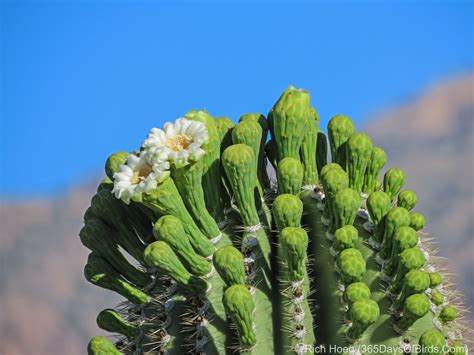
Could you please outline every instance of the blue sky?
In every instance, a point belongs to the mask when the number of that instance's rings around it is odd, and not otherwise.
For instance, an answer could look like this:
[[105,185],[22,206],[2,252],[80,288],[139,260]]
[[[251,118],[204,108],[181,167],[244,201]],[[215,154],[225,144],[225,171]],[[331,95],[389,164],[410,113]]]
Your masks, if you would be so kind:
[[352,117],[362,129],[364,117],[385,106],[403,102],[432,83],[473,68],[473,2],[400,1],[290,2],[222,2],[178,3],[142,1],[3,1],[1,7],[1,133],[0,140],[1,166],[1,198],[54,195],[88,177],[97,176],[107,156],[114,151],[135,149],[151,128],[178,117],[193,108],[207,108],[213,116],[226,115],[236,120],[244,112],[266,112],[289,83],[312,91],[312,102],[320,113],[324,126],[333,114],[344,113]]

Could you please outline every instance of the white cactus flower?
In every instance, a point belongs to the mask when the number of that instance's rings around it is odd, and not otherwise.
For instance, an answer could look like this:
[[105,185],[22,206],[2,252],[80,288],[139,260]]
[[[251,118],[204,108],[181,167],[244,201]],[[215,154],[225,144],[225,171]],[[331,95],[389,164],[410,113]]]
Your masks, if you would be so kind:
[[161,159],[157,159],[155,154],[155,159],[150,159],[150,154],[153,152],[143,151],[138,155],[132,154],[128,155],[126,164],[120,166],[118,172],[114,174],[114,186],[112,191],[116,198],[120,199],[129,205],[130,200],[138,201],[142,201],[142,195],[150,192],[156,189],[158,183],[162,182],[165,178],[169,176],[169,163],[165,160]]
[[200,147],[208,141],[209,136],[207,128],[203,122],[193,121],[183,118],[179,118],[173,123],[168,122],[164,125],[164,129],[153,128],[147,138],[142,145],[143,149],[153,151],[161,156],[166,156],[172,165],[178,168],[188,165],[193,161],[198,161],[206,152]]

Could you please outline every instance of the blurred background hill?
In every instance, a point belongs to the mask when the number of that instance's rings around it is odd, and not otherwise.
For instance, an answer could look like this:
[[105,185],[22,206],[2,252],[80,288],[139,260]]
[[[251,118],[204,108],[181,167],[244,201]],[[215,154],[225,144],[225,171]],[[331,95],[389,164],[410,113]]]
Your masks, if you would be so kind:
[[[0,354],[26,354],[35,348],[35,354],[81,354],[89,338],[98,332],[94,317],[102,309],[118,302],[118,298],[111,293],[89,285],[83,278],[82,271],[88,252],[81,244],[77,235],[82,225],[82,215],[88,205],[98,180],[91,179],[90,183],[74,187],[55,199],[40,199],[18,202],[4,201],[1,207],[2,242],[0,256],[9,271],[0,273],[0,306],[1,312],[0,335]],[[369,121],[368,131],[376,143],[388,151],[388,166],[397,166],[406,171],[408,186],[417,192],[419,199],[418,210],[426,214],[428,222],[426,228],[437,240],[452,272],[456,274],[456,285],[468,296],[468,305],[472,308],[474,304],[473,284],[474,278],[472,259],[474,247],[472,214],[474,197],[473,190],[473,160],[474,74],[466,74],[430,87],[411,101],[375,114]]]

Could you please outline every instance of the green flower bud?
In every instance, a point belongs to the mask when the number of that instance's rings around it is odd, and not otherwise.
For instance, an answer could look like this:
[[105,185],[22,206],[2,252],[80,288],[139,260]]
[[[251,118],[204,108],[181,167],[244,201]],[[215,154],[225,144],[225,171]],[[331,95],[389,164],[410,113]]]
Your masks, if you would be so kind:
[[413,209],[417,202],[417,197],[414,191],[410,190],[404,190],[399,193],[397,202],[397,206],[407,208],[405,209],[409,210]]
[[355,244],[358,239],[358,232],[356,228],[351,225],[346,225],[336,230],[334,236],[334,248],[339,251],[341,251],[350,248],[354,248]]
[[328,149],[326,136],[319,128],[317,135],[316,159],[318,175],[320,175],[323,167],[328,164],[327,163],[327,149]]
[[259,223],[259,218],[255,204],[254,189],[256,185],[256,167],[254,163],[254,154],[252,148],[244,144],[237,144],[229,147],[223,152],[221,159],[223,165],[243,221],[245,226],[252,226]]
[[153,230],[153,234],[157,240],[160,240],[167,243],[180,258],[188,270],[192,273],[199,276],[203,276],[211,272],[212,268],[209,262],[204,258],[196,253],[189,242],[189,236],[185,231],[183,225],[179,219],[170,215],[165,215],[158,220],[154,226]]
[[392,201],[401,189],[405,183],[405,176],[402,170],[396,168],[392,168],[386,171],[384,176],[383,185],[384,191],[388,194]]
[[261,127],[264,134],[264,136],[265,140],[266,140],[269,128],[269,124],[267,120],[263,114],[259,113],[249,113],[242,115],[239,120],[239,122],[245,122],[250,121],[257,122]]
[[405,274],[412,270],[416,270],[420,269],[425,265],[426,261],[424,254],[420,250],[419,248],[415,247],[404,250],[400,255],[398,266],[395,278],[392,284],[393,293],[398,293],[402,287],[403,281]]
[[273,107],[272,118],[274,137],[276,141],[278,152],[278,160],[288,157],[299,159],[299,153],[303,138],[308,125],[310,102],[310,94],[306,91],[290,86],[283,93]]
[[409,212],[405,208],[401,207],[393,207],[387,214],[385,218],[385,226],[383,239],[382,244],[381,257],[385,259],[391,255],[394,245],[395,231],[400,228],[405,226],[409,226],[411,218]]
[[356,191],[350,188],[345,188],[347,189],[340,190],[335,196],[333,204],[334,208],[335,228],[340,228],[346,225],[352,225],[354,221],[361,203],[359,195]]
[[265,163],[265,158],[264,154],[265,150],[265,145],[267,141],[268,135],[269,125],[264,115],[257,113],[249,113],[241,116],[238,122],[246,122],[250,121],[255,122],[259,124],[262,130],[261,138],[260,143],[260,147],[258,153],[258,168],[257,172],[259,180],[264,187],[268,188],[270,186],[269,177],[268,179]]
[[253,329],[252,314],[255,308],[254,302],[252,296],[247,288],[242,285],[232,285],[224,292],[223,301],[226,312],[236,326],[240,345],[246,348],[251,348],[257,343],[256,335]]
[[[181,220],[186,231],[190,238],[190,242],[197,253],[204,257],[211,256],[215,248],[211,242],[198,228],[194,220],[189,213],[184,203],[172,178],[168,177],[158,185],[156,189],[150,194],[145,196],[143,203],[150,208],[162,215],[173,215]],[[213,188],[215,191],[215,186],[219,186],[217,183]]]
[[118,231],[114,235],[118,244],[122,247],[133,257],[138,261],[143,262],[143,252],[145,247],[141,240],[138,237],[136,232],[131,223],[132,219],[128,213],[132,211],[120,201],[116,199],[110,192],[103,190],[94,195],[91,202],[91,208],[93,213],[104,221],[109,225],[114,226]]
[[287,193],[299,196],[300,194],[304,171],[301,163],[299,160],[289,157],[281,160],[280,161],[277,168],[278,186],[279,194],[283,194]]
[[273,203],[272,208],[275,221],[278,230],[280,231],[287,227],[300,227],[303,210],[303,204],[301,200],[294,195],[288,194],[282,194],[277,196]]
[[387,160],[387,156],[384,150],[378,147],[372,147],[371,156],[365,172],[363,190],[366,193],[371,193],[378,190],[377,185],[378,181],[377,178],[381,169],[383,168]]
[[128,338],[131,341],[139,335],[139,328],[135,325],[127,321],[120,316],[115,310],[111,309],[105,309],[99,313],[96,319],[97,324],[100,328],[109,332],[121,334]]
[[235,125],[234,124],[230,118],[223,116],[215,118],[214,117],[214,122],[217,129],[219,133],[221,149],[221,152],[228,146],[232,144],[232,131]]
[[206,110],[192,110],[184,115],[184,118],[194,121],[198,121],[204,123],[208,131],[209,137],[208,142],[201,147],[206,151],[206,154],[201,158],[203,166],[203,176],[202,180],[203,184],[203,189],[205,196],[206,206],[213,218],[217,221],[221,221],[223,218],[223,210],[221,205],[220,190],[216,190],[216,186],[220,186],[221,181],[220,164],[220,158],[221,134],[216,125],[215,120]]
[[431,299],[432,303],[438,306],[442,304],[444,301],[444,296],[441,292],[437,291],[432,291],[431,295]]
[[148,265],[155,268],[171,277],[180,284],[190,289],[195,292],[202,294],[205,293],[208,287],[207,282],[197,276],[190,274],[178,258],[177,256],[168,244],[162,241],[156,241],[148,246],[145,250],[144,255],[145,260]]
[[148,274],[140,270],[129,262],[125,256],[119,251],[117,244],[114,238],[115,231],[99,219],[97,217],[91,216],[79,233],[82,244],[105,259],[123,276],[134,284],[140,287],[144,287],[149,284],[151,280]]
[[355,132],[355,128],[354,124],[350,118],[346,116],[342,115],[336,115],[329,121],[328,126],[328,134],[330,145],[332,158],[332,162],[336,162],[344,168],[346,167],[346,143],[350,136]]
[[412,213],[411,215],[410,226],[417,231],[418,231],[424,228],[426,221],[425,222],[425,217],[420,213]]
[[372,221],[375,225],[375,230],[374,234],[377,241],[380,242],[383,240],[383,235],[385,228],[385,217],[388,212],[391,208],[391,204],[390,197],[384,192],[379,191],[375,191],[370,194],[367,200],[367,208]]
[[444,348],[446,344],[445,338],[440,331],[436,329],[432,329],[425,332],[421,336],[419,341],[419,345],[422,346],[423,352],[422,350],[421,355],[444,355]]
[[371,292],[369,288],[365,283],[361,282],[354,282],[356,283],[352,283],[345,288],[343,296],[345,301],[350,305],[354,304],[353,303],[361,300],[370,299],[371,295]]
[[[354,256],[342,256],[341,258],[342,252],[337,259],[337,264],[339,269],[339,273],[344,284],[348,284],[361,281],[366,271],[366,265],[365,261],[362,257]],[[344,251],[351,250],[352,249],[347,249]]]
[[457,309],[452,306],[448,305],[443,307],[438,317],[441,321],[441,322],[446,323],[454,320],[457,318],[458,314]]
[[101,336],[96,336],[91,339],[88,345],[87,351],[89,355],[121,355],[121,354],[116,348],[113,344],[108,338]]
[[433,288],[441,284],[443,280],[442,276],[438,273],[436,272],[432,272],[434,273],[430,273],[430,287]]
[[425,292],[430,286],[430,280],[428,272],[417,270],[411,270],[405,275],[402,289],[401,294],[399,298],[396,303],[396,308],[400,308],[403,306],[405,299],[413,294]]
[[318,134],[319,116],[316,110],[311,106],[309,110],[309,115],[308,124],[305,130],[304,136],[301,147],[301,155],[302,161],[304,168],[304,185],[315,185],[319,182],[317,166],[316,160],[317,142]]
[[245,144],[253,149],[254,156],[255,172],[261,167],[259,163],[260,151],[262,136],[262,129],[259,123],[251,120],[248,120],[243,122],[238,123],[234,128],[232,132],[232,140],[233,144]]
[[217,271],[228,287],[239,284],[244,286],[245,282],[244,262],[242,254],[239,250],[232,246],[225,246],[216,250],[213,256],[213,262],[215,267]]
[[403,314],[402,318],[398,320],[396,324],[398,328],[405,331],[413,325],[415,321],[421,318],[427,314],[430,309],[430,303],[428,297],[424,294],[413,294],[406,299],[404,305],[403,310]]
[[448,355],[464,355],[468,354],[468,350],[467,346],[458,341],[454,341],[449,347],[449,350]]
[[398,254],[405,250],[409,248],[415,247],[418,243],[419,239],[416,231],[410,227],[404,226],[395,230],[392,252],[389,262],[384,270],[387,274],[391,275],[397,269],[398,263]]
[[124,165],[126,163],[129,153],[127,152],[120,151],[110,155],[106,162],[105,167],[105,171],[108,178],[113,181],[114,179],[114,174],[119,171],[119,169],[120,165]]
[[352,321],[352,325],[349,331],[349,336],[351,339],[355,339],[359,338],[368,327],[372,324],[376,322],[380,315],[380,310],[378,304],[374,300],[368,299],[364,299],[355,302],[351,305],[350,310],[350,316]]
[[325,211],[324,213],[326,218],[329,219],[329,224],[330,230],[335,230],[335,213],[334,200],[336,193],[348,187],[348,179],[347,175],[339,165],[334,163],[332,163],[323,167],[321,174],[321,180],[324,190],[326,198]]
[[126,298],[131,302],[135,304],[141,304],[147,301],[148,297],[144,292],[136,288],[125,280],[121,276],[105,259],[94,253],[90,253],[84,271],[85,278],[90,282],[97,286],[114,291]]
[[338,259],[341,259],[347,257],[354,257],[363,258],[362,254],[358,249],[354,248],[349,248],[344,250],[339,254]]
[[288,267],[288,276],[290,281],[302,281],[306,275],[306,266],[307,256],[306,252],[308,245],[308,235],[304,229],[297,227],[287,227],[282,230],[279,238],[284,258]]
[[365,173],[371,157],[373,147],[371,138],[367,135],[362,133],[353,133],[346,142],[347,150],[347,171],[349,179],[349,186],[359,193],[362,191]]
[[375,191],[381,191],[382,189],[382,183],[378,180],[376,180],[375,183]]

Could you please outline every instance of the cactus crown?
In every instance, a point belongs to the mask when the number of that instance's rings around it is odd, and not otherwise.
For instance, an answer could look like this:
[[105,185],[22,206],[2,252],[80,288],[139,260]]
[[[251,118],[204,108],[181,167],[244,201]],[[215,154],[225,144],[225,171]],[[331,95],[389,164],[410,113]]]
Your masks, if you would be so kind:
[[102,181],[85,215],[80,240],[91,252],[84,270],[85,278],[95,285],[119,293],[126,300],[116,309],[104,309],[97,317],[98,327],[119,336],[115,343],[104,337],[93,337],[88,346],[88,354],[249,354],[304,354],[308,346],[353,346],[359,350],[364,345],[406,346],[420,344],[434,350],[449,344],[451,354],[464,354],[462,310],[457,293],[452,291],[425,234],[420,232],[426,224],[424,216],[416,211],[417,195],[404,187],[406,178],[402,170],[390,166],[383,172],[387,159],[386,153],[365,134],[358,132],[349,116],[336,115],[329,121],[327,135],[319,128],[319,115],[310,102],[310,92],[290,86],[275,103],[267,117],[259,113],[243,114],[236,125],[227,117],[214,118],[206,110],[193,110],[161,129],[153,129],[137,151],[113,153],[107,160],[105,168],[107,178]]

